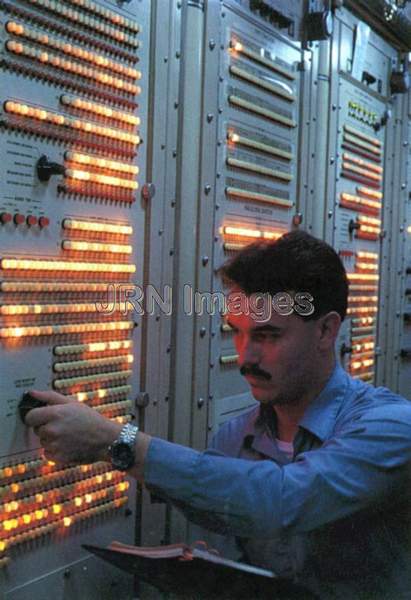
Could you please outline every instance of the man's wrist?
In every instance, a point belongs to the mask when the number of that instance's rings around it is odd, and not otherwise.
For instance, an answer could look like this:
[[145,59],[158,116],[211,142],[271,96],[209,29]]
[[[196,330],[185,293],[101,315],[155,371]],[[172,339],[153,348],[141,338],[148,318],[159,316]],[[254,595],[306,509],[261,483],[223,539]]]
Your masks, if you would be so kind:
[[119,436],[123,427],[123,425],[118,422],[110,421],[107,424],[107,426],[101,446],[100,459],[101,461],[110,462],[111,464],[111,456],[109,450],[113,443]]

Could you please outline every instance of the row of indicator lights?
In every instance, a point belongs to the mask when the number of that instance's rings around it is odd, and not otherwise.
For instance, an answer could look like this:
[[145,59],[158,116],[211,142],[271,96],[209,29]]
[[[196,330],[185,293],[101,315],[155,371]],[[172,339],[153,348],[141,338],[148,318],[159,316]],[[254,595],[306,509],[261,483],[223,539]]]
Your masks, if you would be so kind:
[[[17,483],[20,487],[17,491],[24,491],[30,488],[36,488],[40,486],[44,483],[54,483],[56,480],[59,485],[65,482],[77,480],[82,480],[86,477],[94,476],[104,474],[108,481],[113,477],[108,470],[109,466],[106,462],[98,462],[90,464],[68,467],[56,467],[56,462],[39,458],[22,463],[14,464],[4,466],[0,471],[2,479],[23,475],[30,472],[29,478],[18,481]],[[7,492],[12,491],[7,485],[0,486],[0,496],[3,497]],[[37,474],[33,477],[32,473],[33,469]],[[25,467],[24,474],[21,470]]]
[[141,119],[130,112],[122,111],[112,108],[112,107],[88,100],[78,96],[70,96],[65,94],[60,97],[60,100],[62,104],[73,108],[94,114],[98,116],[122,122],[128,125],[137,126],[141,124]]
[[74,394],[74,395],[79,402],[84,402],[103,399],[104,398],[109,398],[114,396],[118,396],[130,393],[132,389],[130,385],[123,385],[110,388],[101,388],[88,392],[78,392]]
[[354,284],[350,284],[350,291],[355,292],[374,292],[374,293],[378,292],[378,285],[364,285],[360,284],[358,285]]
[[[36,511],[50,505],[59,505],[64,498],[78,498],[79,494],[92,493],[92,500],[95,492],[102,490],[112,490],[118,492],[125,492],[128,488],[128,482],[123,480],[123,474],[115,471],[110,471],[105,473],[83,479],[77,479],[67,484],[60,485],[55,481],[46,482],[43,477],[43,485],[48,486],[40,492],[32,493],[35,489],[35,485],[22,487],[22,493],[27,492],[31,495],[14,498],[3,503],[3,510],[0,516],[1,528],[8,530],[15,528],[15,524],[10,524],[6,522],[15,512]],[[61,512],[57,508],[53,510],[54,514]],[[81,506],[82,502],[77,501],[75,506]],[[49,488],[50,484],[56,484],[54,488]],[[38,519],[42,518],[41,514],[37,514]],[[31,483],[29,479],[22,483]],[[28,518],[26,522],[30,522]]]
[[[91,480],[87,472],[82,472],[76,469],[67,469],[53,472],[45,472],[44,474],[17,481],[3,485],[0,489],[0,494],[4,502],[19,501],[24,500],[24,494],[32,494],[35,492],[35,501],[42,504],[44,499],[44,488],[50,489],[52,485],[57,494],[61,486],[69,485],[78,489],[83,489],[88,486]],[[113,472],[102,473],[106,481],[111,481],[113,478]]]
[[118,25],[129,29],[135,33],[138,33],[140,30],[140,26],[135,22],[125,17],[102,6],[91,0],[67,0],[71,3],[92,12],[116,25]]
[[0,291],[6,293],[12,293],[16,292],[27,293],[32,292],[45,293],[74,292],[78,293],[82,292],[86,293],[103,292],[107,292],[107,283],[81,283],[49,282],[17,281],[0,281]]
[[355,267],[361,271],[365,270],[366,271],[378,271],[379,267],[378,264],[369,263],[365,262],[357,262]]
[[72,377],[64,379],[54,380],[53,384],[54,388],[58,390],[78,385],[82,385],[94,383],[98,383],[110,381],[115,381],[123,379],[128,378],[132,375],[132,371],[126,369],[124,370],[111,372],[92,375],[88,375],[76,377]]
[[132,235],[133,231],[133,227],[129,225],[124,225],[113,223],[105,223],[94,221],[86,221],[66,218],[63,222],[62,226],[64,230],[85,231],[99,233],[106,233],[123,235],[128,236]]
[[381,202],[376,201],[361,197],[361,196],[351,194],[345,193],[341,193],[341,205],[345,206],[350,205],[354,205],[357,210],[361,210],[362,206],[366,211],[367,210],[378,212],[380,211],[382,206]]
[[378,311],[378,307],[376,306],[359,306],[355,307],[350,307],[346,310],[348,315],[353,314],[368,314],[377,313]]
[[[61,504],[55,504],[49,508],[39,509],[32,512],[26,513],[16,518],[6,520],[3,525],[3,538],[0,542],[0,550],[4,551],[10,543],[10,541],[14,541],[15,536],[10,534],[10,532],[19,532],[21,536],[28,536],[24,539],[30,540],[36,529],[39,524],[44,525],[59,522],[65,527],[69,527],[72,523],[72,516],[79,512],[77,510],[83,506],[101,506],[102,501],[124,498],[124,495],[119,493],[115,488],[108,488],[105,490],[99,490],[92,494],[87,494],[83,496],[77,496],[77,501],[66,501]],[[64,514],[65,516],[61,519]]]
[[105,342],[98,342],[82,344],[76,344],[61,346],[56,346],[53,351],[55,355],[60,356],[75,354],[82,354],[87,352],[92,353],[96,353],[114,350],[130,349],[133,344],[132,340],[113,340]]
[[67,127],[79,131],[131,144],[136,145],[140,144],[140,136],[100,125],[99,124],[70,117],[43,109],[12,101],[6,101],[4,107],[6,112],[24,117],[33,119],[44,122],[48,122],[54,125]]
[[55,68],[93,80],[101,84],[135,95],[140,94],[141,90],[140,86],[135,85],[94,68],[85,66],[75,61],[67,60],[54,53],[40,50],[33,46],[19,42],[13,41],[6,41],[6,49],[10,52],[36,60],[44,65],[49,64]]
[[363,167],[373,172],[378,174],[382,174],[384,169],[380,166],[374,164],[359,158],[348,153],[343,153],[343,160],[345,160],[353,163],[361,167]]
[[[92,302],[90,303],[78,303],[56,304],[38,304],[16,305],[4,305],[0,306],[0,315],[6,316],[15,315],[57,314],[82,313],[95,312],[99,310],[96,302]],[[117,303],[112,306],[113,311],[121,311],[123,312],[127,310],[127,303],[123,302],[124,303]]]
[[13,21],[9,21],[6,25],[6,30],[13,35],[25,38],[36,42],[45,46],[49,46],[66,54],[93,64],[113,71],[135,80],[140,80],[142,76],[141,72],[136,69],[127,66],[112,60],[105,56],[94,52],[90,52],[81,46],[74,45],[66,41],[60,40],[49,35],[17,22]]
[[13,221],[15,225],[21,225],[26,224],[31,227],[37,225],[41,228],[45,228],[49,225],[50,221],[48,217],[42,216],[38,217],[34,215],[30,215],[26,216],[20,213],[16,213],[13,215],[8,212],[2,212],[0,215],[0,222],[3,224],[7,224]]
[[123,401],[119,401],[101,404],[93,407],[97,412],[102,413],[110,413],[115,414],[127,412],[131,411],[133,404],[131,400],[125,400]]
[[348,298],[348,302],[351,303],[366,302],[370,302],[377,303],[378,301],[378,296],[349,296]]
[[64,250],[70,250],[84,252],[88,252],[122,254],[131,254],[133,249],[131,245],[119,244],[103,243],[91,242],[79,241],[63,240],[62,246]]
[[109,159],[72,151],[67,151],[65,154],[65,158],[68,162],[72,162],[84,165],[91,166],[116,171],[127,173],[131,175],[137,175],[139,172],[139,167],[137,166]]
[[93,517],[105,512],[122,507],[128,500],[127,495],[116,499],[93,507],[55,521],[29,530],[29,531],[21,533],[7,539],[7,542],[3,540],[0,543],[0,550],[3,551],[10,546],[27,542],[51,533],[61,527],[69,527],[77,522],[88,518]]
[[356,152],[360,153],[365,150],[368,156],[380,164],[381,160],[382,151],[373,144],[367,141],[360,139],[356,136],[344,131],[343,136],[343,143],[352,150]]
[[138,25],[133,35],[128,35],[116,27],[115,27],[101,23],[98,19],[85,15],[78,11],[62,6],[61,0],[59,2],[52,0],[29,0],[30,3],[50,11],[71,21],[77,25],[83,25],[103,35],[111,38],[120,43],[124,43],[138,49],[139,44],[134,35],[139,32]]
[[349,281],[371,281],[376,282],[380,279],[378,274],[358,273],[347,273],[347,277]]
[[68,371],[88,369],[94,369],[98,367],[102,367],[113,366],[125,363],[131,364],[134,360],[134,356],[131,354],[127,354],[123,355],[100,358],[56,363],[53,366],[54,372],[63,373]]
[[49,489],[45,489],[41,492],[8,501],[3,504],[3,508],[4,512],[0,515],[0,520],[3,521],[10,515],[21,510],[40,508],[59,501],[64,497],[68,497],[75,494],[79,491],[83,492],[85,491],[89,492],[110,485],[121,483],[123,479],[123,473],[110,471],[111,477],[107,479],[104,474],[100,474],[73,482],[65,485],[59,486]]
[[[104,462],[100,462],[72,467],[65,467],[55,470],[56,464],[52,461],[47,461],[42,458],[37,458],[23,463],[11,464],[3,466],[0,470],[0,479],[8,479],[16,477],[20,477],[25,474],[29,475],[29,479],[24,479],[17,482],[20,487],[17,491],[24,491],[30,488],[36,488],[46,482],[48,483],[58,480],[58,482],[71,481],[73,477],[76,479],[103,474],[107,475],[108,464]],[[2,497],[10,491],[10,488],[2,483],[0,490],[0,497]],[[33,476],[33,472],[42,474]],[[111,475],[106,479],[111,481]]]
[[273,240],[277,239],[282,236],[284,232],[265,231],[249,229],[250,228],[239,227],[225,226],[223,229],[223,233],[228,236],[232,236],[245,237],[256,239],[269,239]]
[[21,259],[2,259],[0,262],[1,269],[8,270],[24,270],[47,271],[61,271],[84,272],[97,272],[102,273],[106,272],[125,273],[136,273],[136,266],[131,264],[107,263],[95,263],[71,261],[51,260]]
[[[109,492],[124,492],[129,488],[129,482],[120,480],[122,476],[118,474],[114,485],[107,486],[106,484],[100,489],[96,488],[95,482],[91,479],[46,491],[42,493],[5,503],[4,508],[4,512],[1,516],[2,525],[2,529],[8,531],[16,528],[16,522],[10,523],[7,517],[18,511],[34,509],[32,515],[37,521],[47,516],[46,512],[49,505],[53,514],[60,514],[65,503],[63,499],[67,494],[74,495],[73,501],[80,496],[75,493],[87,491],[87,494],[83,494],[82,500],[89,504],[96,499],[97,494],[101,491]],[[75,506],[80,506],[84,503],[76,499]],[[28,524],[32,521],[28,518],[24,524]],[[41,503],[39,503],[38,497],[42,498]],[[81,484],[85,483],[85,485],[77,485]]]
[[355,165],[352,161],[344,161],[342,165],[343,170],[351,172],[365,178],[381,183],[382,179],[382,176],[367,169],[365,169]]
[[68,179],[72,179],[78,181],[87,182],[121,188],[131,190],[137,190],[139,186],[138,182],[132,180],[85,171],[77,169],[70,169],[66,168],[65,173],[65,177]]
[[248,58],[257,62],[284,76],[288,79],[293,80],[295,79],[295,74],[290,70],[282,66],[270,59],[264,56],[262,52],[258,52],[249,47],[238,40],[231,40],[229,44],[229,50],[242,54]]
[[356,327],[372,327],[375,323],[375,318],[373,317],[358,317],[360,318],[356,318],[352,319],[351,323]]
[[382,142],[377,138],[368,135],[363,132],[358,130],[347,124],[344,124],[344,131],[358,138],[367,142],[373,146],[377,148],[381,148],[382,146]]
[[238,144],[253,148],[273,155],[278,156],[287,160],[292,160],[295,156],[290,152],[286,151],[274,145],[270,145],[259,141],[256,139],[239,134],[232,130],[227,132],[227,140],[234,144]]
[[76,323],[57,325],[17,327],[8,327],[0,328],[0,338],[10,338],[33,337],[90,333],[100,333],[118,331],[130,330],[134,327],[134,323],[130,321],[113,321],[115,322],[103,323],[99,322],[95,323]]

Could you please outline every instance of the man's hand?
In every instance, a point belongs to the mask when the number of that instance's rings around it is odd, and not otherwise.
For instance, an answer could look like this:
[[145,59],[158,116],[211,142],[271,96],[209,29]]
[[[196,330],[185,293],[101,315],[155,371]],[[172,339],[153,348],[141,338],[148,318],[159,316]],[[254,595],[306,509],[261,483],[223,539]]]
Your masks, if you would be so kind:
[[91,408],[79,402],[52,391],[41,392],[31,391],[30,393],[36,398],[48,404],[48,406],[30,410],[25,419],[26,425],[34,428],[34,432],[38,435],[45,452],[46,459],[61,463],[73,463],[84,464],[102,460],[108,460],[107,448],[118,436],[122,428],[121,424],[109,420]]

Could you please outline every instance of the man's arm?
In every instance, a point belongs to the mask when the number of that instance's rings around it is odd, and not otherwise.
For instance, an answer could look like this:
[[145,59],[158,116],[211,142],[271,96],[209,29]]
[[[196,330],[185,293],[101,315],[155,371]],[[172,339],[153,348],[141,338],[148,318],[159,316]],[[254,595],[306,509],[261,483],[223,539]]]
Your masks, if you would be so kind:
[[[411,407],[402,402],[369,410],[355,421],[348,422],[337,434],[319,449],[300,454],[294,463],[281,467],[270,461],[250,461],[204,453],[141,434],[136,437],[136,465],[131,474],[141,479],[152,489],[169,500],[190,505],[191,509],[211,514],[226,533],[255,538],[273,537],[284,530],[294,533],[311,530],[355,512],[393,492],[399,493],[408,476],[408,465],[411,458]],[[76,454],[84,460],[89,446],[93,451],[92,460],[103,459],[109,445],[118,436],[119,424],[103,425],[104,417],[82,405],[81,410],[87,412],[88,426],[86,435],[85,414],[80,415],[78,403],[74,402],[61,409],[60,405],[32,410],[25,421],[36,428],[49,456],[60,461],[78,461]],[[72,437],[76,439],[77,449],[66,450]],[[50,402],[50,396],[47,392],[36,396]],[[100,426],[104,432],[95,432]],[[53,415],[57,409],[60,415]],[[80,441],[85,434],[87,439]]]

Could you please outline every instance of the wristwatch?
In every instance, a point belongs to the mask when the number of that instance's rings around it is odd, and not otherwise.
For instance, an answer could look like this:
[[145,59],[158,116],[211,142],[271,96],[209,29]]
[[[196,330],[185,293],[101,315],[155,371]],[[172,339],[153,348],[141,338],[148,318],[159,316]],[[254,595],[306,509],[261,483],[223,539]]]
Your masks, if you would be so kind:
[[112,465],[116,470],[125,471],[131,468],[135,463],[135,443],[138,431],[138,427],[129,423],[127,423],[122,429],[117,439],[109,446],[108,450],[111,460]]

